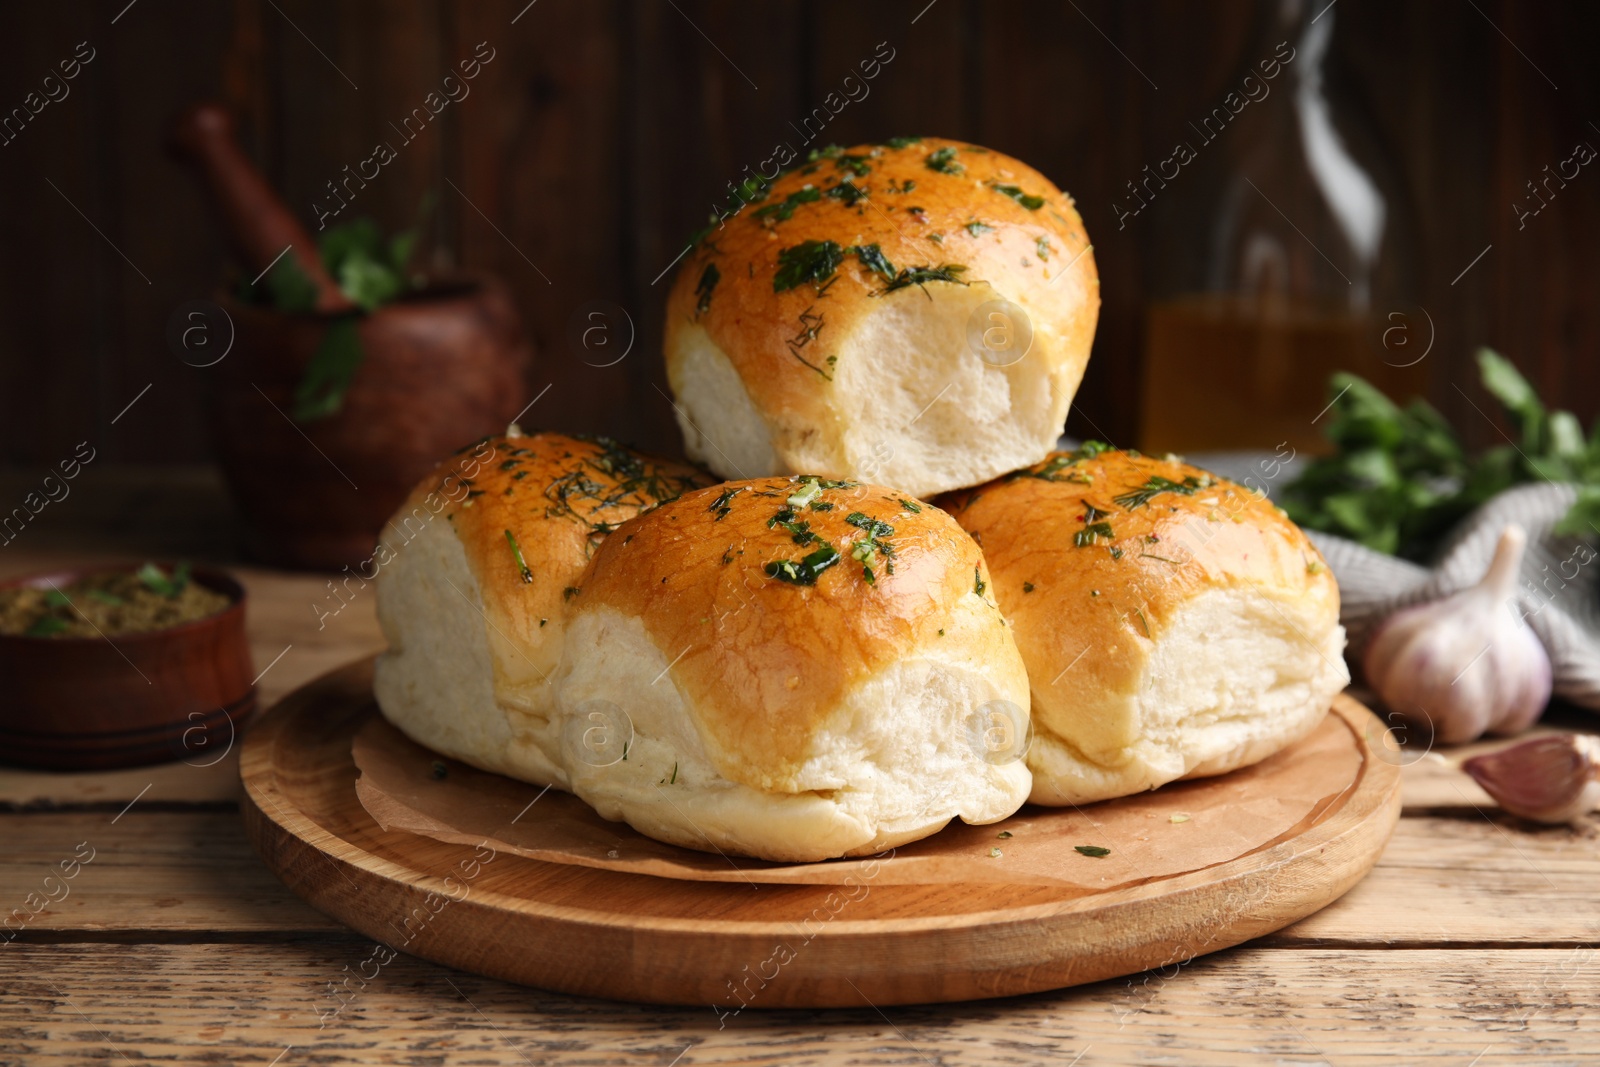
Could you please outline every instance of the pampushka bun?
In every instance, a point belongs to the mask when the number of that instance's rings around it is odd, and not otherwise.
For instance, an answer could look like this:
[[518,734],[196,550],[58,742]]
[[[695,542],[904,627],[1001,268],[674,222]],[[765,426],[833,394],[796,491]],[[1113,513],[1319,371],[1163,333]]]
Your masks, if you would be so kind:
[[899,491],[868,485],[792,477],[733,482],[688,494],[623,526],[599,548],[572,602],[563,668],[555,683],[571,790],[603,814],[672,844],[776,860],[803,861],[874,852],[932,834],[953,817],[984,824],[1010,816],[1029,794],[1029,774],[1021,761],[1026,733],[1027,681],[1010,632],[989,593],[986,567],[976,545],[946,514]]
[[1042,458],[1055,445],[1088,358],[1099,306],[1098,276],[1083,225],[1072,201],[1039,172],[1003,154],[953,140],[904,138],[886,144],[828,149],[777,178],[763,196],[707,232],[685,259],[667,303],[665,363],[688,455],[727,479],[800,472],[890,484],[918,497],[973,484]]
[[1027,760],[1034,774],[1033,803],[1076,804],[1130,794],[1182,778],[1218,774],[1259,761],[1310,732],[1348,680],[1336,582],[1305,534],[1261,495],[1180,462],[1090,445],[940,501],[982,546],[994,578],[994,593],[1011,623],[1029,674],[1035,739]]

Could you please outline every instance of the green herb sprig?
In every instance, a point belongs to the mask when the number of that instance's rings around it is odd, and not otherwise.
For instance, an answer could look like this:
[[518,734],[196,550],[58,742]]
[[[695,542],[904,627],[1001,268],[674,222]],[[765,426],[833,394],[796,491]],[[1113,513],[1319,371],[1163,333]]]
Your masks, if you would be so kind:
[[1517,485],[1547,481],[1576,484],[1578,498],[1554,530],[1560,535],[1593,537],[1600,532],[1600,422],[1585,437],[1578,419],[1570,411],[1548,411],[1530,384],[1509,361],[1486,347],[1477,356],[1482,384],[1518,425],[1520,439],[1469,457],[1453,429],[1438,411],[1418,398],[1402,408],[1358,376],[1340,373],[1330,379],[1331,417],[1325,434],[1335,447],[1335,454],[1313,460],[1281,496],[1281,504],[1296,523],[1354,540],[1374,550],[1425,561],[1454,523],[1496,494]]

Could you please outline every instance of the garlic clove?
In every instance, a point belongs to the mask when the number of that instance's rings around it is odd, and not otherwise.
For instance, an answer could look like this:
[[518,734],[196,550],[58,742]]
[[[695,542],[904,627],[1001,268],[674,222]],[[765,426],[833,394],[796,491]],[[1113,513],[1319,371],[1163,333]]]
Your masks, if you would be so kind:
[[1502,809],[1531,820],[1548,823],[1574,822],[1589,812],[1600,809],[1600,738],[1586,735],[1561,734],[1532,739],[1465,761],[1461,768],[1495,799]]
[[1402,609],[1383,622],[1370,638],[1362,660],[1366,681],[1389,708],[1415,724],[1430,726],[1435,740],[1447,744],[1470,741],[1487,732],[1513,734],[1525,729],[1540,717],[1551,693],[1552,675],[1548,654],[1518,613],[1515,597],[1526,535],[1518,525],[1506,526],[1484,578],[1476,585],[1443,599]]

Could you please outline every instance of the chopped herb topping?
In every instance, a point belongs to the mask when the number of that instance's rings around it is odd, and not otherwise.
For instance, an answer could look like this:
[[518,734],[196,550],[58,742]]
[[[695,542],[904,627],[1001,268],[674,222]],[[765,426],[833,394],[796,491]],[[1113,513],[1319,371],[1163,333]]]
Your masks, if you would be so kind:
[[922,509],[920,505],[912,501],[905,498],[900,498],[899,502],[903,508],[912,513],[919,513]]
[[731,509],[731,502],[735,496],[744,491],[748,487],[735,487],[723,490],[707,509],[716,513],[716,521],[720,521],[726,517]]
[[774,277],[774,292],[784,292],[808,283],[819,287],[833,276],[844,257],[844,250],[836,242],[809,240],[778,252],[778,270]]
[[1015,185],[996,183],[991,183],[991,188],[1003,195],[1011,198],[1029,210],[1037,210],[1044,205],[1045,201],[1043,197],[1024,193],[1022,189]]
[[1110,849],[1101,846],[1087,845],[1074,846],[1075,851],[1085,856],[1097,858],[1101,858],[1110,855]]
[[801,204],[815,202],[822,198],[823,193],[817,187],[808,184],[776,203],[767,205],[754,212],[756,218],[773,218],[777,221],[786,221],[792,217],[795,211]]
[[896,276],[895,268],[882,252],[880,246],[876,243],[867,245],[854,246],[849,250],[855,253],[859,262],[869,270],[879,274],[892,282]]
[[48,637],[69,630],[69,624],[66,620],[50,615],[44,615],[37,619],[29,629],[25,632],[25,636],[36,637]]
[[565,587],[563,591],[563,599],[568,600],[582,592],[579,587]]
[[976,237],[985,232],[991,232],[994,228],[983,221],[973,220],[966,224],[965,228],[969,234]]
[[528,566],[515,536],[510,529],[505,529],[504,535],[510,547],[522,581],[530,584],[533,580],[533,574]]
[[846,207],[854,207],[858,201],[869,198],[869,193],[865,187],[858,186],[848,179],[827,190],[825,196],[842,201]]
[[1001,849],[997,847],[991,847],[989,854],[991,858],[1000,858],[1003,854]]
[[1009,831],[1000,831],[997,835],[998,838],[1003,839],[1011,839],[1014,835]]
[[821,546],[800,560],[780,560],[767,563],[764,569],[767,576],[795,585],[814,586],[822,573],[840,560],[840,554],[832,545],[824,542]]
[[1109,523],[1101,521],[1089,524],[1075,534],[1074,543],[1076,547],[1087,547],[1095,545],[1101,537],[1111,541],[1115,536]]
[[811,532],[807,521],[797,520],[796,513],[792,507],[786,506],[768,521],[768,528],[782,527],[790,533],[795,544],[804,546],[817,540],[817,536]]
[[966,271],[966,266],[956,265],[946,265],[938,267],[925,266],[919,267],[903,268],[874,295],[882,295],[914,285],[922,287],[928,282],[937,281],[965,285],[970,284],[961,280],[955,276]]
[[869,584],[875,584],[876,577],[870,565],[877,557],[880,551],[885,558],[885,571],[892,575],[894,571],[893,555],[894,549],[893,545],[881,539],[893,536],[895,531],[892,525],[872,518],[860,512],[853,512],[845,518],[847,523],[864,531],[865,536],[854,543],[851,550],[851,558],[863,564],[863,576]]
[[964,166],[955,160],[958,151],[952,146],[944,146],[929,154],[925,161],[927,168],[936,172],[954,175],[964,173]]
[[652,509],[698,487],[694,478],[668,474],[609,437],[597,437],[590,440],[602,450],[598,454],[586,456],[547,485],[543,494],[548,502],[544,513],[547,518],[567,517],[589,530],[590,550],[620,523],[594,519],[597,514],[608,508],[626,508],[629,517]]
[[147,562],[138,569],[136,576],[147,588],[160,595],[170,598],[177,597],[189,583],[190,567],[187,562],[179,563],[173,570],[170,577],[154,564]]
[[1035,587],[1033,583],[1029,582],[1024,582],[1022,587],[1025,594],[1033,592]]
[[1073,451],[1054,455],[1037,468],[1018,472],[1008,477],[1030,477],[1048,481],[1092,484],[1092,476],[1075,472],[1064,477],[1061,472],[1113,449],[1101,442],[1089,439]]
[[696,310],[698,314],[703,314],[709,309],[712,293],[720,278],[720,272],[715,264],[708,263],[701,275],[696,287],[696,293],[698,297]]
[[1159,476],[1151,476],[1141,488],[1114,497],[1114,502],[1128,511],[1148,505],[1153,497],[1164,492],[1171,492],[1183,495],[1192,495],[1198,490],[1209,487],[1215,483],[1208,477],[1187,476],[1181,483]]
[[1041,260],[1048,261],[1050,257],[1050,246],[1048,240],[1045,236],[1039,236],[1036,241],[1037,254]]
[[974,591],[978,596],[982,597],[986,589],[986,584],[981,577],[980,568],[974,566]]
[[902,149],[912,144],[920,143],[921,138],[913,136],[911,137],[892,137],[882,142],[885,146],[896,149]]

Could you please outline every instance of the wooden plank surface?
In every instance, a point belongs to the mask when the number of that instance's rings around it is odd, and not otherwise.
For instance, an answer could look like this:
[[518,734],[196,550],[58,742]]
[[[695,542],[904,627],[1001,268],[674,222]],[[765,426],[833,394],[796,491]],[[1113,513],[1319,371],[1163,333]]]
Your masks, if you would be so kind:
[[[1386,853],[1366,880],[1329,908],[1273,936],[1267,943],[1282,946],[1495,946],[1600,944],[1600,851],[1593,833],[1559,828],[1536,829],[1474,814],[1456,818],[1403,818]],[[47,933],[53,938],[99,931],[258,933],[286,930],[331,932],[342,928],[298,900],[260,864],[243,837],[238,815],[233,810],[191,811],[160,810],[147,796],[114,823],[120,808],[0,815],[0,901],[15,907],[80,842],[91,842],[97,857],[80,871],[66,900],[31,919],[25,938]]]
[[[1015,1065],[1020,1063],[1275,1064],[1571,1064],[1593,1061],[1600,1023],[1592,994],[1600,957],[1593,949],[1528,950],[1511,954],[1481,951],[1233,950],[1167,971],[1057,993],[962,1005],[771,1012],[721,1017],[709,1008],[660,1009],[556,996],[444,970],[401,956],[381,967],[365,966],[372,946],[353,939],[270,945],[11,945],[5,965],[15,976],[0,993],[0,1062],[41,1065],[150,1060],[250,1064],[626,1064],[630,1065],[781,1064]],[[328,987],[356,972],[338,1014]]]
[[[47,889],[43,880],[86,843],[95,857],[70,882],[70,894],[33,917],[12,941],[0,933],[0,1065],[138,1061],[257,1063],[644,1063],[903,1064],[1292,1063],[1594,1063],[1600,935],[1600,820],[1575,829],[1537,827],[1499,814],[1456,765],[1479,746],[1433,753],[1403,768],[1405,815],[1375,872],[1335,905],[1258,943],[1142,975],[1063,992],[966,1005],[773,1013],[654,1009],[545,994],[463,974],[403,955],[386,965],[320,1030],[318,1014],[336,1005],[326,988],[359,970],[373,946],[297,899],[258,862],[241,834],[233,759],[206,768],[178,764],[86,775],[0,771],[0,917]],[[153,557],[220,561],[236,570],[251,591],[250,638],[267,703],[317,674],[381,647],[369,597],[358,598],[319,630],[313,603],[326,592],[325,577],[261,571],[233,560],[230,521],[214,475],[194,470],[160,478],[112,466],[86,469],[69,502],[53,506],[0,556],[0,577],[76,562]],[[1594,728],[1593,720],[1556,717],[1557,728]]]

